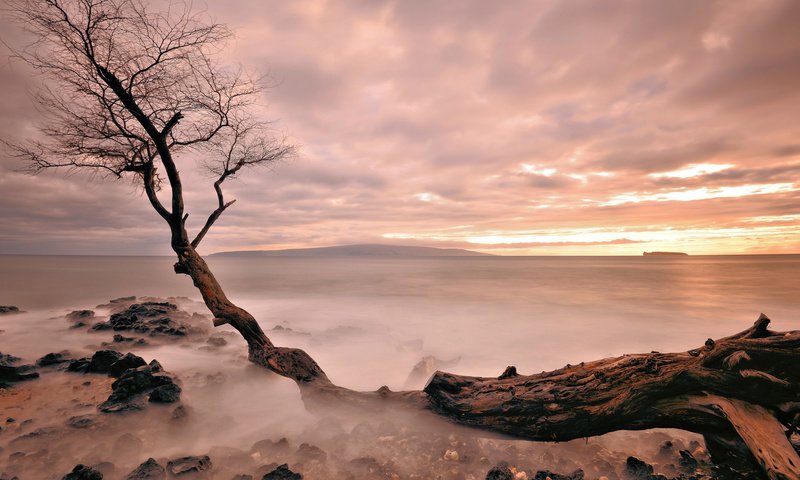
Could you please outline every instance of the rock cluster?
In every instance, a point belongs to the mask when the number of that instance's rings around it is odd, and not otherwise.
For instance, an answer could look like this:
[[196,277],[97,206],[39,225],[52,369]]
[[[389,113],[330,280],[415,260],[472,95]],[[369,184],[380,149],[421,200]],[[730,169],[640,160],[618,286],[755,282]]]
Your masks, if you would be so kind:
[[186,322],[191,316],[186,312],[179,309],[175,304],[167,302],[144,302],[132,304],[123,310],[112,314],[108,321],[95,323],[91,328],[97,330],[129,331],[152,336],[164,335],[173,336],[184,336],[188,334],[191,326]]
[[142,409],[145,405],[145,395],[150,402],[165,403],[173,403],[179,401],[181,389],[174,376],[164,371],[159,362],[154,360],[148,364],[140,357],[131,353],[123,354],[113,350],[99,350],[90,358],[83,358],[71,361],[67,369],[74,372],[107,374],[112,377],[117,378],[112,384],[112,392],[108,399],[97,408],[106,413],[116,413]]
[[18,307],[9,305],[0,305],[0,314],[4,314],[21,313],[21,312]]

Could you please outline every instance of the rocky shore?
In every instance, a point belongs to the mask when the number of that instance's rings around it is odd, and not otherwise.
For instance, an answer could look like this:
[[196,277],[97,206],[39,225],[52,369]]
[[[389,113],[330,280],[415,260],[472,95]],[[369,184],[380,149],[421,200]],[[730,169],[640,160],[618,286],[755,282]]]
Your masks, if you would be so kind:
[[[265,410],[279,407],[280,401],[267,398],[236,399],[223,395],[232,383],[223,372],[184,370],[175,374],[169,361],[146,355],[164,346],[238,362],[236,368],[249,369],[238,344],[230,348],[228,335],[210,330],[210,318],[200,313],[190,313],[191,300],[124,297],[90,309],[74,310],[55,320],[68,332],[85,332],[87,347],[79,352],[60,350],[35,358],[25,358],[26,352],[4,351],[0,356],[0,412],[0,480],[55,479],[86,480],[109,479],[143,480],[172,478],[242,480],[313,479],[582,480],[631,480],[732,478],[711,465],[698,437],[677,432],[622,433],[606,437],[555,444],[520,441],[476,432],[439,420],[404,417],[401,413],[391,418],[316,416],[292,431],[247,431],[247,419],[236,418],[236,401],[260,402]],[[408,380],[414,382],[442,364],[451,364],[426,355],[413,369]],[[232,424],[243,425],[241,438],[215,440],[215,434]],[[310,335],[280,326],[284,335]],[[264,382],[277,382],[273,375],[258,371]],[[226,415],[215,417],[213,408],[228,408]],[[6,307],[9,314],[20,311]]]

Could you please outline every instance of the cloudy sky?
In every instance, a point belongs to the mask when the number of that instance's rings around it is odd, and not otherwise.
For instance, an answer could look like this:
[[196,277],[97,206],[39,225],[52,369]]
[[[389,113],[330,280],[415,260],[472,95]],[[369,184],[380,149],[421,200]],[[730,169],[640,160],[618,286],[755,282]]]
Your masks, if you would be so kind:
[[[238,199],[203,243],[202,251],[381,243],[460,247],[502,254],[639,255],[646,250],[678,250],[696,254],[731,253],[800,253],[800,2],[767,0],[733,2],[515,1],[207,1],[210,15],[236,32],[223,57],[257,73],[270,73],[274,85],[264,98],[264,116],[301,147],[297,158],[251,174],[228,185],[229,195]],[[18,165],[3,152],[0,161],[0,253],[169,254],[167,229],[143,196],[128,183],[104,183],[79,175],[54,172],[32,177],[17,172]],[[0,69],[0,135],[15,138],[32,130],[36,115],[24,94],[26,77],[4,63]],[[192,159],[182,159],[181,171],[188,179],[189,228],[196,228],[215,203],[211,180],[194,172]],[[13,37],[13,26],[3,25],[3,32]]]

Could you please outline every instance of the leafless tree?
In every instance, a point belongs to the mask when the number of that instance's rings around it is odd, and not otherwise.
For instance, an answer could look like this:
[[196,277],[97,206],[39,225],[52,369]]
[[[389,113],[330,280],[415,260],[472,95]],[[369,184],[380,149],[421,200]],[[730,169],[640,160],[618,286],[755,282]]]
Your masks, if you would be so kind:
[[[163,218],[171,231],[171,246],[177,256],[175,272],[190,276],[218,325],[229,324],[247,340],[250,360],[297,382],[309,408],[323,404],[368,411],[405,408],[444,415],[463,424],[535,440],[564,440],[624,429],[675,427],[703,433],[715,458],[733,462],[774,479],[800,479],[800,459],[785,436],[800,424],[800,361],[800,332],[777,333],[768,331],[765,316],[749,330],[685,353],[632,355],[572,366],[532,376],[518,375],[512,367],[497,378],[466,377],[437,372],[423,391],[392,392],[385,386],[375,392],[356,392],[334,385],[311,357],[302,350],[274,346],[251,314],[231,302],[196,248],[233,200],[225,201],[222,184],[249,168],[270,163],[293,154],[293,147],[274,137],[251,111],[260,91],[258,83],[214,59],[230,33],[224,26],[212,23],[183,3],[171,3],[166,11],[151,11],[144,0],[10,0],[5,11],[32,34],[36,41],[16,55],[46,77],[48,87],[36,96],[43,114],[43,140],[6,144],[36,172],[53,168],[88,170],[112,178],[130,177],[141,186],[154,210]],[[217,205],[194,238],[187,233],[180,166],[199,164],[214,174]],[[158,194],[163,187],[171,200],[165,206]]]

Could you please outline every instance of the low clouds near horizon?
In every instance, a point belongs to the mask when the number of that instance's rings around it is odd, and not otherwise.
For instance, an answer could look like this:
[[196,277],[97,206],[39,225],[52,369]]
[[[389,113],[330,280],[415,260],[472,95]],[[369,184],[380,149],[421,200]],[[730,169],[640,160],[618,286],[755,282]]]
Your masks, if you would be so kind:
[[[227,185],[228,196],[238,199],[204,241],[202,251],[319,246],[352,243],[387,243],[469,248],[499,254],[639,254],[645,250],[677,250],[695,253],[800,253],[800,32],[800,2],[767,0],[747,2],[576,2],[266,1],[209,2],[208,13],[236,33],[224,59],[272,77],[263,115],[301,147],[299,157],[247,175]],[[101,183],[81,175],[50,172],[32,178],[17,172],[13,159],[0,156],[0,253],[168,254],[168,231],[142,195],[125,182]],[[35,119],[17,70],[0,67],[0,137],[24,135]],[[192,159],[182,158],[191,228],[197,228],[216,202],[210,180],[194,172]]]

